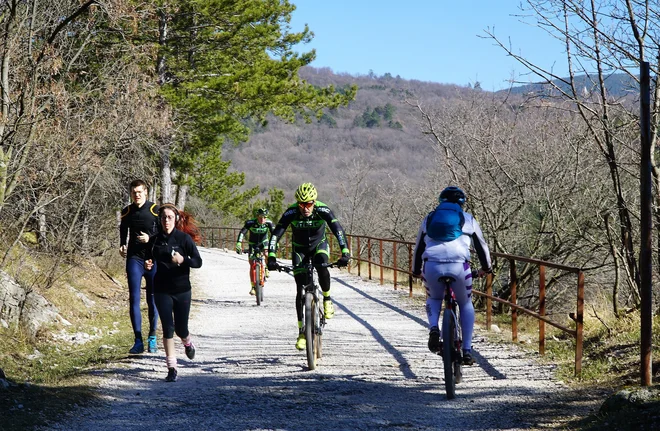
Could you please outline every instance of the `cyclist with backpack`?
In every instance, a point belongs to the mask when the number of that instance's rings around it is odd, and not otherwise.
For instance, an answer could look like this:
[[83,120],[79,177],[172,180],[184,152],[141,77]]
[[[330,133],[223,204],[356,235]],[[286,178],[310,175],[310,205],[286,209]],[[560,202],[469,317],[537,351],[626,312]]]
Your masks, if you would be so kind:
[[304,286],[307,282],[307,271],[302,265],[312,259],[318,275],[318,279],[324,298],[324,314],[326,319],[332,318],[334,314],[334,309],[330,296],[330,274],[328,268],[321,265],[328,263],[330,250],[326,235],[326,226],[328,226],[337,239],[342,255],[338,262],[340,266],[346,266],[351,258],[343,228],[327,205],[317,200],[318,192],[312,183],[302,183],[295,192],[296,203],[290,205],[281,217],[273,231],[269,245],[268,262],[268,268],[275,271],[278,267],[276,260],[277,243],[290,224],[292,232],[292,263],[294,267],[294,276],[297,288],[296,305],[299,332],[296,343],[296,348],[303,351],[306,347],[306,340],[303,328]]
[[413,276],[422,277],[427,291],[426,309],[429,326],[429,334],[428,347],[431,352],[441,351],[441,336],[439,328],[440,313],[444,296],[444,285],[439,281],[440,277],[450,275],[456,280],[452,287],[460,312],[460,324],[463,336],[462,344],[464,365],[472,365],[474,361],[471,351],[472,337],[475,315],[471,298],[472,280],[470,246],[473,245],[480,263],[479,277],[492,272],[489,249],[479,225],[472,215],[462,210],[467,197],[459,187],[450,186],[444,189],[439,196],[439,205],[425,217],[421,224],[417,237],[413,265]]
[[[252,251],[254,247],[261,245],[265,256],[267,251],[269,236],[274,231],[274,225],[272,221],[267,218],[268,214],[268,209],[264,208],[257,208],[253,210],[254,218],[246,221],[238,236],[235,249],[238,254],[242,254],[242,241],[249,231],[248,240],[249,247],[248,256],[252,256]],[[255,295],[255,283],[254,274],[250,270],[251,289],[249,295]],[[266,269],[265,276],[268,277],[268,269]],[[249,261],[251,268],[252,262],[252,258]]]

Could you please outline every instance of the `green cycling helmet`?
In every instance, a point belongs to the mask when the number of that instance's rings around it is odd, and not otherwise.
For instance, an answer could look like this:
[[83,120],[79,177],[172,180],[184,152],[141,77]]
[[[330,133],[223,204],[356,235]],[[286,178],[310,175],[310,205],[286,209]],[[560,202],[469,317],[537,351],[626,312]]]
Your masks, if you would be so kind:
[[267,217],[268,215],[268,209],[264,208],[255,208],[253,211],[254,218],[255,217],[262,216]]
[[304,183],[299,186],[294,195],[297,202],[306,202],[315,201],[318,195],[316,189],[312,183]]

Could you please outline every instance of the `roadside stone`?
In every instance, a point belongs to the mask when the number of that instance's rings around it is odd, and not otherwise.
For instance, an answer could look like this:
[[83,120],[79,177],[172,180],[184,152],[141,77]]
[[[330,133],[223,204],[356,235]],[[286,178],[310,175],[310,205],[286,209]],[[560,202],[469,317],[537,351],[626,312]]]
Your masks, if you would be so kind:
[[617,392],[607,398],[600,407],[600,413],[611,413],[626,409],[637,408],[646,408],[653,404],[660,402],[660,388],[653,388],[639,387],[641,388],[625,389]]

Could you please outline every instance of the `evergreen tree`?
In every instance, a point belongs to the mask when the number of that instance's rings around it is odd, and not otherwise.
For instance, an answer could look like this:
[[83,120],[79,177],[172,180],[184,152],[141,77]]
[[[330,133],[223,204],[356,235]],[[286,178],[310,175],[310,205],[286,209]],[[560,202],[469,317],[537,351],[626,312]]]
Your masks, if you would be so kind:
[[[316,88],[298,78],[298,70],[315,59],[315,51],[299,54],[293,48],[312,39],[312,34],[307,27],[299,33],[289,33],[290,16],[295,7],[286,0],[177,0],[161,3],[158,12],[162,22],[168,29],[161,41],[159,57],[164,59],[163,94],[174,109],[175,124],[178,129],[172,159],[179,183],[195,184],[198,171],[191,168],[199,164],[220,168],[213,176],[230,175],[224,164],[206,162],[198,159],[212,155],[219,157],[222,144],[228,139],[236,143],[248,140],[249,130],[244,120],[251,118],[263,123],[268,113],[293,122],[298,114],[308,121],[314,116],[320,118],[324,108],[331,108],[346,104],[356,96],[355,86],[338,93],[333,87]],[[234,208],[232,192],[216,197],[213,204],[226,208]],[[227,187],[233,182],[233,177],[222,183]],[[225,190],[235,192],[241,186],[234,182],[235,188]],[[227,199],[227,203],[217,202],[220,197]]]

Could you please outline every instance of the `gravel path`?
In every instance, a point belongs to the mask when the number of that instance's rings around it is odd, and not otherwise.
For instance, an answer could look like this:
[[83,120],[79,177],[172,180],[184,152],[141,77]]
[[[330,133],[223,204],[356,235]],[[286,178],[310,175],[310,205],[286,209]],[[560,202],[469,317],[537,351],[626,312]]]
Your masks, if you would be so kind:
[[[266,284],[264,303],[259,308],[250,295],[246,256],[215,249],[201,249],[204,267],[193,271],[193,316],[190,326],[197,348],[197,357],[192,361],[187,360],[179,343],[179,380],[175,383],[164,383],[166,372],[163,352],[132,357],[96,373],[103,401],[97,405],[76,411],[63,421],[40,429],[65,430],[126,430],[142,424],[150,430],[438,430],[513,430],[548,429],[566,420],[566,405],[553,402],[559,394],[568,393],[561,383],[553,380],[551,367],[538,365],[531,354],[523,353],[513,345],[488,343],[482,329],[476,327],[474,341],[477,365],[465,369],[463,382],[457,386],[457,398],[448,402],[444,392],[441,357],[430,354],[426,347],[427,333],[423,308],[408,298],[407,293],[361,280],[345,271],[331,270],[336,315],[326,326],[323,345],[324,355],[314,371],[307,371],[305,355],[294,348],[297,332],[294,307],[295,289],[292,277],[284,273],[273,273]],[[570,406],[576,414],[584,414],[574,404]]]

